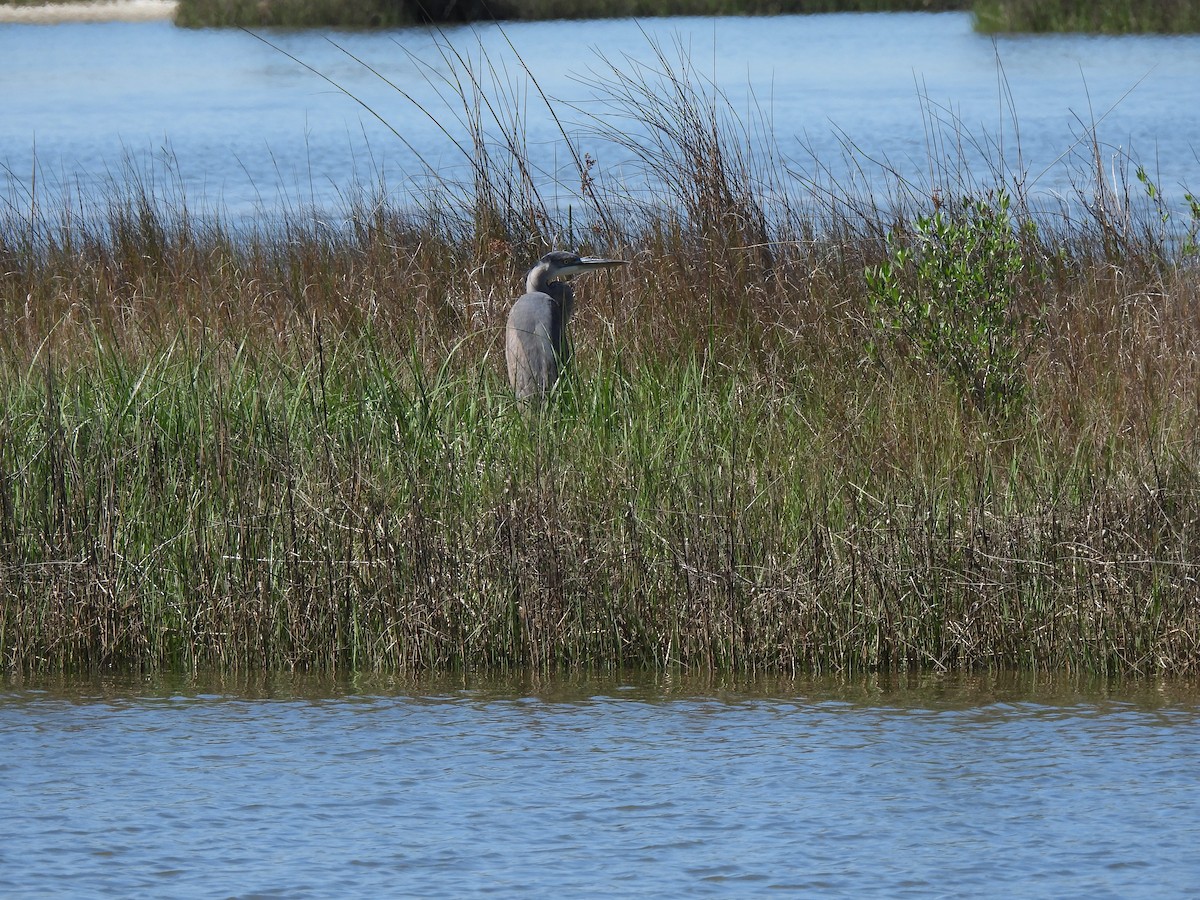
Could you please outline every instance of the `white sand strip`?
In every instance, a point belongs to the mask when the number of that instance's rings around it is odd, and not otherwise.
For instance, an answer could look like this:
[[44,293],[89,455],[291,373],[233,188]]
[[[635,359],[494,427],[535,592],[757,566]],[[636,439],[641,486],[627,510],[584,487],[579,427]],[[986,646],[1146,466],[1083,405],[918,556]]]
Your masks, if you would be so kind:
[[103,2],[81,2],[48,4],[28,6],[24,5],[16,6],[0,3],[0,23],[36,23],[47,24],[71,22],[132,21],[148,21],[170,19],[175,15],[176,0],[103,0]]

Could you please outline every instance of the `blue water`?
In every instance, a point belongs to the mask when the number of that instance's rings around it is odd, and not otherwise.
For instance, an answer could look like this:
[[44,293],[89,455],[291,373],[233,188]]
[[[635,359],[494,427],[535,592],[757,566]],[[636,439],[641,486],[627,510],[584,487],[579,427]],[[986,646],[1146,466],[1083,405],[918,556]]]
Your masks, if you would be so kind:
[[[518,112],[518,129],[548,203],[561,207],[578,201],[578,182],[564,134],[598,161],[594,173],[609,193],[645,191],[644,166],[602,132],[640,133],[634,107],[613,97],[614,71],[654,82],[659,48],[673,72],[701,88],[709,81],[723,94],[752,152],[767,153],[764,131],[772,135],[774,160],[787,174],[789,190],[831,168],[840,182],[854,169],[842,160],[849,142],[868,171],[880,161],[923,183],[947,180],[929,162],[958,154],[949,137],[965,131],[967,163],[976,179],[990,185],[992,166],[1012,173],[1048,196],[1067,195],[1090,176],[1090,133],[1095,125],[1104,169],[1117,177],[1134,154],[1174,202],[1196,180],[1200,125],[1200,37],[986,37],[974,33],[966,14],[852,14],[793,17],[522,23],[434,31],[415,29],[370,34],[263,32],[274,48],[241,31],[175,29],[170,23],[0,25],[0,96],[5,97],[0,160],[8,172],[7,202],[24,209],[34,186],[47,201],[65,192],[78,203],[132,177],[197,206],[219,206],[234,215],[266,215],[285,206],[336,206],[360,187],[383,188],[399,204],[421,203],[433,183],[470,182],[469,141],[462,104],[447,80],[473,70],[493,107]],[[484,126],[494,147],[502,142],[501,126],[485,120]],[[344,92],[287,57],[285,51],[335,82]],[[552,120],[526,66],[559,119]]]
[[257,685],[200,679],[171,683],[129,680],[10,683],[0,693],[0,892],[3,896],[366,897],[756,896],[767,892],[815,896],[1165,897],[1200,891],[1200,697],[1194,684],[1151,682],[1109,685],[1050,678],[927,678],[916,681],[721,683],[642,678],[337,684],[275,677]]

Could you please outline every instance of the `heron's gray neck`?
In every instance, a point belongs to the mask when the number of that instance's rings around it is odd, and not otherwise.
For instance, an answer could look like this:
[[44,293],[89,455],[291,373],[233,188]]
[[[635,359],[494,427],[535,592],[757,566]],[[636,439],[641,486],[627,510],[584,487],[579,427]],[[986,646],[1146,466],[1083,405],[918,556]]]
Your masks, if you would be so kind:
[[526,289],[528,293],[543,293],[549,296],[562,312],[564,324],[570,318],[574,308],[574,290],[567,281],[551,281],[551,266],[547,264],[539,264],[529,271],[527,276]]
[[550,267],[548,263],[540,263],[533,268],[527,273],[526,291],[530,293],[541,292],[547,292],[548,278]]

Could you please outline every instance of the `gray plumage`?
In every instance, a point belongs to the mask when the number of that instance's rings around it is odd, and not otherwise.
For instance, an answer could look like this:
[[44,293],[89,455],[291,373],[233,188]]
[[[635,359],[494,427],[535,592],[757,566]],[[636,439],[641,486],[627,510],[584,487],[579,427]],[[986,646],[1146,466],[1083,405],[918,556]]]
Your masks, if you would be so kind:
[[526,275],[526,293],[517,300],[510,311],[506,327],[506,359],[510,383],[519,401],[546,397],[572,354],[566,330],[575,304],[573,288],[566,282],[555,280],[595,269],[625,264],[622,260],[583,257],[566,251],[554,251],[542,257]]

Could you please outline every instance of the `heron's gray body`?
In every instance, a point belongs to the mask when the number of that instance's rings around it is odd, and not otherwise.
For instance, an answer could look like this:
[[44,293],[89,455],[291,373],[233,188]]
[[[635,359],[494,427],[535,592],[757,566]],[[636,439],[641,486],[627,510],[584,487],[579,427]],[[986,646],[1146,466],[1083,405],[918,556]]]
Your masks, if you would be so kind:
[[565,330],[573,308],[573,289],[564,282],[551,282],[542,290],[528,292],[518,299],[510,311],[506,333],[506,356],[510,382],[518,399],[544,395],[550,391],[570,356],[570,346]]
[[519,400],[543,397],[549,393],[570,357],[571,350],[567,335],[567,326],[574,308],[574,292],[570,285],[554,278],[566,277],[596,268],[623,264],[624,261],[586,257],[563,251],[555,251],[545,255],[527,274],[526,293],[518,299],[510,311],[506,328],[506,358],[510,384]]

